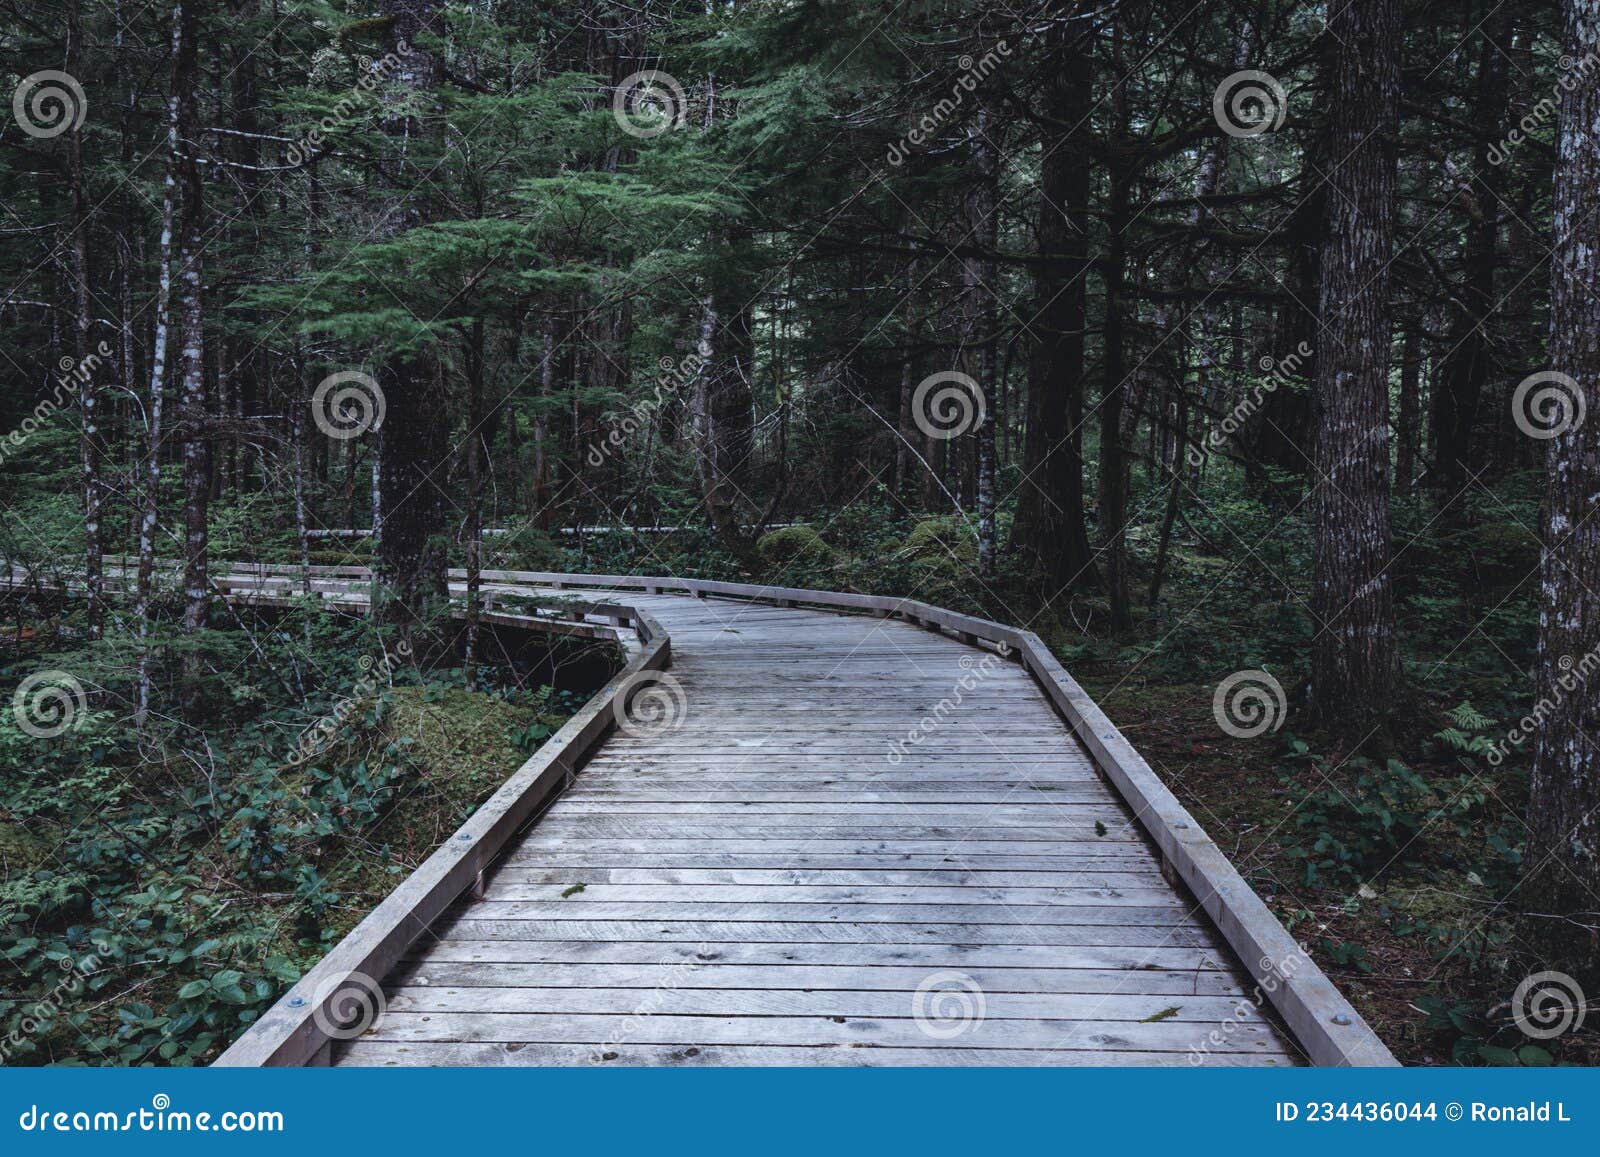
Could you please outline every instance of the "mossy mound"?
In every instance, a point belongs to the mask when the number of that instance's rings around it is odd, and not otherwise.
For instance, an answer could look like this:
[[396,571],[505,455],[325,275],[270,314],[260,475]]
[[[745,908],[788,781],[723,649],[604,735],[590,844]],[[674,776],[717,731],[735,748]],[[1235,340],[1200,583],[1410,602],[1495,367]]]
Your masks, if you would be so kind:
[[979,585],[976,532],[963,520],[954,516],[923,518],[915,524],[898,549],[897,556],[907,565],[916,597],[932,603],[960,608],[968,604],[969,598]]
[[7,878],[14,877],[33,870],[48,859],[49,850],[44,841],[30,833],[19,824],[0,822],[0,869]]
[[915,561],[935,564],[954,563],[977,564],[977,544],[975,531],[963,520],[952,515],[919,520],[907,536],[901,548],[902,554]]
[[496,789],[528,758],[511,736],[540,719],[538,710],[510,703],[497,696],[455,688],[442,690],[400,686],[391,692],[389,710],[382,727],[392,741],[407,741],[407,756],[438,793],[459,807],[470,808]]
[[762,560],[770,566],[782,567],[798,561],[810,565],[824,564],[834,560],[836,552],[812,526],[801,524],[771,531],[756,542],[756,550]]

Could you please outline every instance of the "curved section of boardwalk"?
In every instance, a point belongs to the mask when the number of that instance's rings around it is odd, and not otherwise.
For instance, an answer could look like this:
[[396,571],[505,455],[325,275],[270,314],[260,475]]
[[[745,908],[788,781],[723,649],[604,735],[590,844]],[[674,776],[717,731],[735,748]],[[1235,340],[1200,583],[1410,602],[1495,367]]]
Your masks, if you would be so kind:
[[458,901],[386,980],[387,1012],[375,1029],[333,1047],[332,1063],[352,1065],[693,1064],[1295,1064],[1299,1050],[1247,996],[1255,987],[1190,897],[1163,878],[1160,856],[1031,676],[991,650],[894,620],[760,604],[630,592],[624,597],[666,627],[683,704],[674,727],[609,735],[546,813],[500,855],[479,891]]

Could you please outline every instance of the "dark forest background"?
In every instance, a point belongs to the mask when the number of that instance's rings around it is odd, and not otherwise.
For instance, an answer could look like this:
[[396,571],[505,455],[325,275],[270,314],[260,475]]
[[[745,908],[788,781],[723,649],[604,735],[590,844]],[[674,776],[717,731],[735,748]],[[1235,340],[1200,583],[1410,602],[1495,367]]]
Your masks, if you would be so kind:
[[[1404,1060],[1442,1064],[1593,1062],[1594,1034],[1532,1035],[1510,1009],[1520,980],[1550,970],[1600,992],[1600,528],[1600,5],[1594,0],[980,2],[976,0],[348,0],[0,0],[0,76],[14,99],[0,135],[0,551],[13,567],[0,667],[18,708],[0,716],[1,1016],[35,1023],[11,1063],[208,1061],[565,717],[575,693],[515,677],[475,625],[482,568],[692,575],[907,595],[1031,627],[1045,636]],[[223,561],[374,566],[378,615],[358,624],[298,610],[267,619],[229,606],[215,582]],[[378,667],[318,759],[284,768],[296,738]],[[467,635],[443,628],[446,567],[466,568]],[[24,690],[67,712],[69,727],[42,726]],[[66,577],[83,597],[52,600],[38,576]]]

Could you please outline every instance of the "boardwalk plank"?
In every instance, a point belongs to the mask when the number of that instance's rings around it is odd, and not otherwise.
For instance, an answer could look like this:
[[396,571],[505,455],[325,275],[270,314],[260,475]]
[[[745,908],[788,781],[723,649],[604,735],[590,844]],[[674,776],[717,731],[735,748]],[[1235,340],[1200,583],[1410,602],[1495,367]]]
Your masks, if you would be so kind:
[[[467,1043],[361,1041],[359,1053],[346,1053],[334,1063],[382,1066],[457,1066],[476,1067],[605,1065],[688,1067],[753,1066],[906,1066],[1189,1067],[1194,1063],[1185,1052],[1113,1050],[1099,1046],[1040,1049],[968,1049],[944,1047],[885,1047],[856,1041],[846,1045],[796,1046],[655,1045],[617,1042],[600,1045]],[[1208,1053],[1204,1058],[1205,1067],[1286,1066],[1298,1063],[1288,1054],[1260,1051],[1251,1053]]]
[[[390,1013],[362,1040],[576,1043],[602,1043],[612,1040],[659,1044],[769,1044],[811,1046],[861,1043],[899,1047],[926,1047],[937,1042],[909,1013],[904,1018],[813,1015],[809,1016],[581,1015],[558,1013]],[[1216,1052],[1275,1052],[1280,1044],[1269,1025],[1244,1023],[1207,1041],[1213,1025],[1173,1020],[1150,1023],[1110,1020],[1029,1020],[985,1019],[961,1033],[961,1047],[1161,1049],[1190,1053],[1207,1044]]]

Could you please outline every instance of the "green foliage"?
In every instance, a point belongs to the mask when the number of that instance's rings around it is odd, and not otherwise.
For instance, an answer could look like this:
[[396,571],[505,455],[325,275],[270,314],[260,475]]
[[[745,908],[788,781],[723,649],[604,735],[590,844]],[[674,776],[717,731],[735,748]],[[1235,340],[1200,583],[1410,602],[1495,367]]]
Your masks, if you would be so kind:
[[[0,856],[7,870],[0,891],[1,1042],[10,1063],[197,1064],[209,1061],[477,807],[563,720],[572,696],[548,690],[491,695],[443,685],[421,686],[403,665],[358,661],[382,648],[358,623],[323,621],[316,651],[303,652],[299,633],[258,629],[213,648],[211,631],[193,646],[216,667],[236,654],[259,654],[265,667],[287,670],[314,657],[301,697],[294,678],[266,677],[230,702],[232,714],[208,718],[203,734],[165,721],[139,736],[113,713],[91,709],[77,727],[50,741],[21,733],[10,710],[0,713]],[[65,669],[85,669],[86,655],[65,651],[48,658]]]
[[1467,836],[1482,817],[1489,791],[1470,774],[1427,778],[1395,758],[1378,762],[1358,755],[1338,765],[1294,739],[1280,779],[1290,801],[1299,838],[1290,851],[1302,864],[1305,883],[1313,884],[1326,875],[1357,883],[1401,858],[1417,859],[1424,853],[1418,838],[1431,829]]

